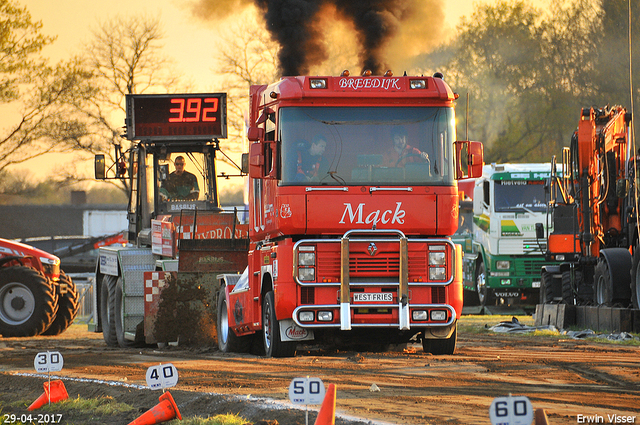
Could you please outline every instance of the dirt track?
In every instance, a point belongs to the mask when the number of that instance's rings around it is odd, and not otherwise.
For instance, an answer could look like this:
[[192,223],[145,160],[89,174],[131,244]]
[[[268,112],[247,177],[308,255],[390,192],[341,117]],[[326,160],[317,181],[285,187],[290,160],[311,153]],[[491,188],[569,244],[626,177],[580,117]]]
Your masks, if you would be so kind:
[[[298,357],[287,359],[267,359],[249,355],[225,355],[214,349],[153,348],[123,349],[106,348],[100,335],[86,332],[84,326],[75,325],[60,337],[14,338],[0,340],[0,407],[10,401],[24,400],[28,403],[42,393],[43,378],[27,378],[13,375],[17,373],[34,373],[33,361],[36,354],[47,349],[60,351],[64,358],[64,369],[58,374],[64,378],[89,378],[145,386],[145,373],[148,366],[171,362],[177,367],[180,377],[177,387],[171,390],[183,416],[196,415],[205,416],[220,413],[239,413],[252,422],[262,419],[277,419],[280,425],[305,424],[303,410],[263,410],[262,403],[247,403],[247,396],[288,401],[288,387],[292,378],[306,376],[320,377],[325,384],[337,383],[337,413],[372,421],[402,424],[489,424],[488,407],[495,396],[526,395],[535,408],[545,408],[551,424],[589,423],[586,418],[602,418],[600,423],[611,423],[609,416],[629,417],[635,423],[640,423],[640,347],[598,343],[579,340],[499,334],[488,332],[473,333],[467,325],[461,326],[456,354],[451,356],[435,356],[424,354],[420,346],[412,345],[401,351],[376,353],[325,350],[309,347],[299,350]],[[128,387],[87,383],[69,380],[66,384],[70,396],[87,398],[108,395],[132,405],[138,410],[103,423],[127,423],[158,402],[159,392]],[[483,320],[490,325],[509,318],[488,316]],[[341,424],[358,423],[353,420],[339,420]],[[381,391],[369,391],[374,382]],[[315,421],[315,412],[311,412],[309,422]],[[13,408],[14,413],[26,413],[22,410]]]

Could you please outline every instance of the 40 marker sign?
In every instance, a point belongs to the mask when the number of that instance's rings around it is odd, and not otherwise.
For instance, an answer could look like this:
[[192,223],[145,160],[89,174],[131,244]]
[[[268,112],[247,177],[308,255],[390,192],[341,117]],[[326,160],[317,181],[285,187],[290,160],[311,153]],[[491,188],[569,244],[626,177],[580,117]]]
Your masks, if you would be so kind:
[[174,365],[170,364],[164,364],[148,367],[146,374],[146,381],[149,388],[153,390],[169,388],[175,386],[178,381],[178,372]]

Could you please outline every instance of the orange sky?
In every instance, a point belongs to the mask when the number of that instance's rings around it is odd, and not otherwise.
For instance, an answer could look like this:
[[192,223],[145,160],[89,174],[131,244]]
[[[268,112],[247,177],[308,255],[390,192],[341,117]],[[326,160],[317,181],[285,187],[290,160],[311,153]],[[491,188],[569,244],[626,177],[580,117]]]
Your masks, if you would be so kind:
[[[83,44],[91,38],[91,28],[117,15],[146,14],[152,17],[159,16],[165,32],[164,49],[165,54],[174,60],[178,71],[191,81],[195,91],[225,91],[215,80],[214,57],[216,40],[221,33],[212,22],[204,22],[194,18],[188,7],[196,0],[113,0],[103,1],[71,0],[15,0],[27,8],[35,21],[42,21],[44,34],[58,37],[52,46],[47,47],[45,52],[54,61],[63,60],[80,51]],[[36,179],[41,179],[56,172],[67,157],[56,157],[30,161],[14,168],[25,169]],[[475,0],[451,0],[443,3],[446,16],[445,27],[453,29],[461,16],[470,14]],[[218,22],[218,27],[224,28],[222,23]],[[92,164],[88,164],[89,170]]]

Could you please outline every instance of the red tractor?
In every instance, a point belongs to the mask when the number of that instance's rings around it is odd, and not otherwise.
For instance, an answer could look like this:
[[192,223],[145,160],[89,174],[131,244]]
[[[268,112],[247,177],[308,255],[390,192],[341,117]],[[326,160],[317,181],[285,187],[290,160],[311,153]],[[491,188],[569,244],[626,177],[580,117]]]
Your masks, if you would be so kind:
[[40,335],[58,335],[70,326],[78,312],[78,294],[75,284],[60,268],[60,258],[28,245],[0,238],[0,333],[4,337],[26,337]]

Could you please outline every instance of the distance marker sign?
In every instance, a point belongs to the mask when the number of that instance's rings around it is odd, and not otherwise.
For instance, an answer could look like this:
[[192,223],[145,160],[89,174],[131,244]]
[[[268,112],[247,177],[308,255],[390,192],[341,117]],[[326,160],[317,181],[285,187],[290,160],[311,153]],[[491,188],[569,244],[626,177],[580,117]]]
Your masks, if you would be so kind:
[[531,425],[534,415],[532,404],[526,396],[510,396],[506,397],[496,397],[493,401],[489,410],[490,418],[492,425]]
[[64,361],[62,355],[58,352],[42,352],[37,354],[34,359],[34,366],[35,370],[39,373],[50,372],[57,372],[62,370]]
[[294,378],[291,382],[289,388],[289,398],[291,402],[295,404],[314,405],[322,404],[325,394],[325,388],[321,379],[317,378]]
[[146,373],[146,382],[150,389],[154,390],[167,388],[175,386],[178,381],[178,372],[174,365],[168,363],[149,367]]

